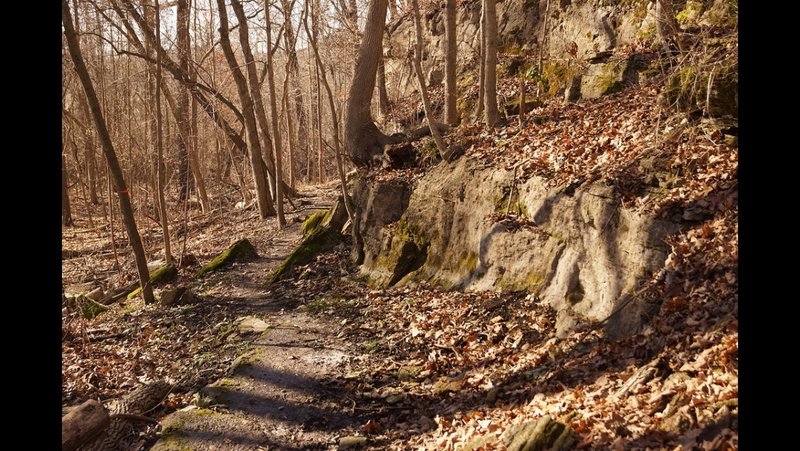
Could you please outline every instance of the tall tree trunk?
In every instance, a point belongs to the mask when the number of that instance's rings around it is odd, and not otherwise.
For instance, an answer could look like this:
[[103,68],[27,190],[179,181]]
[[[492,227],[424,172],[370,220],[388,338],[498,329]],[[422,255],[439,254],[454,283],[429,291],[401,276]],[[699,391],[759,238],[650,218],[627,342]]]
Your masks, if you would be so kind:
[[149,281],[149,275],[146,258],[142,242],[136,225],[129,195],[118,160],[111,141],[92,82],[82,56],[77,36],[73,27],[71,14],[66,0],[62,0],[61,4],[62,12],[62,24],[69,48],[69,52],[77,73],[85,92],[109,169],[109,173],[119,198],[121,211],[130,243],[134,253],[143,296],[145,303],[149,304],[155,301]]
[[68,227],[73,225],[73,221],[70,200],[68,189],[68,174],[66,166],[66,161],[62,144],[61,165],[62,177],[61,181],[62,199],[62,225]]
[[379,102],[378,101],[379,113],[382,118],[385,118],[389,111],[389,101],[386,83],[386,76],[383,51],[381,51],[377,75],[377,86]]
[[[346,180],[339,137],[339,133],[338,116],[336,110],[332,91],[327,79],[317,45],[316,40],[310,40],[314,55],[318,65],[321,69],[321,75],[323,84],[326,90],[328,101],[332,119],[333,133],[334,151],[335,159],[340,180],[343,197],[343,201],[351,223],[355,221],[354,208],[347,193]],[[307,21],[304,21],[306,32],[309,33]]]
[[[90,203],[98,206],[99,202],[97,191],[97,165],[95,155],[95,143],[93,131],[88,126],[84,128],[84,158],[86,166],[86,171]],[[81,106],[87,125],[91,120],[91,115],[88,104],[84,96],[80,96],[79,102]]]
[[387,7],[387,0],[373,0],[369,4],[364,31],[356,60],[352,82],[349,88],[344,127],[344,139],[352,161],[358,166],[365,166],[371,163],[374,156],[381,155],[388,138],[376,127],[370,112],[371,102],[376,80],[376,74],[382,48],[382,44]]
[[497,45],[497,29],[496,6],[495,0],[483,0],[485,12],[485,60],[486,66],[484,71],[485,75],[484,86],[484,118],[486,126],[493,127],[498,123],[499,115],[497,104],[496,87]]
[[[151,138],[156,146],[155,173],[156,179],[157,206],[159,213],[159,219],[162,231],[164,245],[165,259],[166,264],[172,264],[173,260],[171,249],[171,243],[169,231],[167,206],[164,192],[166,179],[163,158],[163,143],[161,102],[162,74],[161,54],[157,52],[155,73],[149,72],[148,87],[152,88],[153,110],[155,114],[155,121],[151,121]],[[160,11],[159,0],[154,1],[154,27],[160,40]],[[146,45],[147,54],[150,55],[150,47]]]
[[[276,208],[279,228],[283,228],[286,224],[283,209],[283,192],[281,184],[283,180],[282,161],[282,139],[279,126],[277,104],[274,75],[274,68],[271,47],[271,9],[269,0],[265,0],[265,21],[267,40],[267,80],[270,97],[271,120],[273,133],[273,138],[274,156],[276,167]],[[233,4],[238,3],[239,0],[232,0]]]
[[[178,176],[179,198],[184,202],[188,200],[189,189],[188,182],[189,160],[189,148],[191,144],[191,131],[189,113],[189,91],[181,86],[178,91],[176,124],[178,129],[177,149],[178,153]],[[190,53],[189,30],[189,7],[188,0],[177,0],[177,36],[178,64],[182,72],[189,73],[189,57]]]
[[224,0],[217,0],[220,22],[220,43],[234,79],[242,106],[242,113],[244,117],[248,141],[248,146],[257,194],[257,201],[261,218],[264,219],[275,214],[270,196],[265,173],[262,164],[262,150],[259,138],[253,102],[248,90],[247,82],[239,67],[230,43],[227,13]]
[[[280,203],[281,198],[276,188],[276,183],[283,180],[278,178],[273,153],[273,142],[270,131],[270,124],[267,118],[263,98],[261,94],[259,80],[249,40],[249,26],[241,2],[237,1],[230,3],[240,25],[238,30],[240,43],[245,60],[246,71],[250,96],[253,102],[253,107],[260,132],[262,147],[262,157],[265,161],[272,199]],[[271,44],[268,44],[267,54],[270,54]]]
[[414,17],[416,41],[413,63],[420,93],[423,103],[426,118],[431,133],[440,156],[443,158],[446,151],[446,145],[435,125],[425,83],[424,77],[421,65],[421,59],[423,44],[421,20],[418,2],[417,0],[411,0]]
[[457,41],[456,28],[456,0],[447,0],[446,5],[446,20],[445,24],[446,44],[445,75],[445,122],[452,126],[458,125],[459,120],[456,101],[457,97],[456,72]]
[[[325,183],[325,174],[323,160],[322,116],[322,97],[320,77],[320,70],[323,70],[315,57],[315,69],[316,117],[317,159],[318,175],[317,180],[319,184]],[[319,0],[312,0],[312,22],[310,40],[316,44],[319,33]]]
[[[293,111],[295,120],[296,130],[290,128],[288,133],[290,138],[295,137],[294,144],[294,148],[295,154],[305,153],[308,146],[308,134],[304,109],[304,105],[303,90],[299,87],[300,77],[299,66],[297,54],[295,47],[297,38],[292,23],[292,7],[293,3],[289,0],[282,0],[284,15],[284,33],[287,55],[287,65],[290,76],[289,83],[292,95],[289,96],[291,102],[294,106],[289,108]],[[290,158],[290,186],[295,189],[296,175],[296,158]]]
[[486,19],[485,8],[482,7],[481,10],[479,30],[479,38],[480,42],[479,53],[479,78],[478,101],[475,113],[475,122],[480,121],[483,115],[485,101],[484,100],[485,91],[486,47]]

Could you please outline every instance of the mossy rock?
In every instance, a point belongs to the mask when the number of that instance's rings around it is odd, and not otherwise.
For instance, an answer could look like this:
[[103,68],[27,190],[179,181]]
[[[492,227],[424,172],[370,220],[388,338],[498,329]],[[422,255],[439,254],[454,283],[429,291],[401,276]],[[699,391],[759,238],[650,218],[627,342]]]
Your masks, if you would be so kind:
[[311,233],[318,227],[327,214],[328,214],[329,210],[321,210],[310,215],[302,224],[302,232],[304,237],[308,236]]
[[79,310],[85,319],[91,319],[104,312],[110,308],[91,299],[84,295],[78,295],[78,296],[69,300],[69,304],[70,308]]
[[502,440],[509,451],[532,451],[555,450],[571,450],[576,442],[576,436],[573,430],[568,426],[563,423],[553,420],[548,416],[509,427],[503,434]]
[[253,259],[258,257],[256,249],[248,239],[244,238],[234,243],[203,267],[197,272],[197,276],[201,276],[214,271],[224,266],[236,261],[244,261]]
[[332,248],[341,240],[341,233],[333,227],[319,225],[310,235],[303,239],[299,246],[288,256],[283,261],[273,272],[267,284],[272,284],[282,279],[294,266],[306,264],[310,261],[319,253]]
[[[177,268],[173,265],[164,265],[149,272],[150,285],[153,286],[174,280],[178,274]],[[142,291],[140,286],[127,295],[128,300],[132,299]]]

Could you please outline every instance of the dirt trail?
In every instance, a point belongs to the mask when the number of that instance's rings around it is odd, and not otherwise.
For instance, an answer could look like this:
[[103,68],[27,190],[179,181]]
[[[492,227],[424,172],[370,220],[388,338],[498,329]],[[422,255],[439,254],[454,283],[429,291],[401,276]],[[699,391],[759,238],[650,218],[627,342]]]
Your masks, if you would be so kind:
[[[239,327],[229,336],[229,340],[245,341],[244,348],[248,349],[234,363],[226,376],[201,389],[196,403],[169,415],[162,420],[162,435],[152,450],[186,450],[336,449],[342,428],[355,425],[350,408],[352,404],[341,391],[328,387],[336,376],[343,375],[355,352],[353,347],[337,337],[338,323],[304,313],[301,305],[305,299],[285,297],[264,284],[270,273],[293,248],[301,237],[300,222],[291,218],[287,228],[270,236],[254,237],[253,241],[261,257],[254,261],[236,264],[205,277],[197,292],[200,298],[233,308],[239,318],[249,317],[261,320],[262,331],[248,332]],[[308,208],[326,208],[330,203],[327,196],[321,196],[310,201]],[[296,214],[301,218],[310,212]]]
[[353,419],[347,409],[348,404],[343,394],[326,388],[326,382],[342,372],[351,355],[347,346],[335,337],[333,326],[301,313],[283,313],[257,314],[271,327],[252,342],[253,350],[237,359],[229,375],[201,390],[201,405],[208,403],[213,409],[191,407],[171,414],[162,421],[163,434],[152,450],[273,449],[325,449],[337,447],[340,428],[353,425]]

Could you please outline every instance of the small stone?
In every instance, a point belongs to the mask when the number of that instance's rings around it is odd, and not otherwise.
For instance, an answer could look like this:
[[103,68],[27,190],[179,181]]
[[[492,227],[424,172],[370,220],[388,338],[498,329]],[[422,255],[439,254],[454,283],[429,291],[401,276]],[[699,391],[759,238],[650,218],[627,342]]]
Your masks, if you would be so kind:
[[238,327],[239,332],[244,334],[249,333],[261,333],[265,331],[269,328],[269,324],[260,319],[250,316],[241,318]]
[[339,449],[346,449],[359,447],[365,445],[367,441],[366,437],[358,436],[348,436],[342,437],[339,441]]

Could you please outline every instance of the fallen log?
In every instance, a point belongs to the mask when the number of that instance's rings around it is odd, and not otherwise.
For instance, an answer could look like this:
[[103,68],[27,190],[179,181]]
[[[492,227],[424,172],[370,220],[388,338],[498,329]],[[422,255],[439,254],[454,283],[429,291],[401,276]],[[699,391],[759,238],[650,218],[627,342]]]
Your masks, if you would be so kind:
[[101,403],[95,400],[88,400],[76,408],[72,409],[69,413],[62,418],[62,451],[73,451],[78,449],[82,445],[101,433],[110,423],[110,419],[108,413]]

